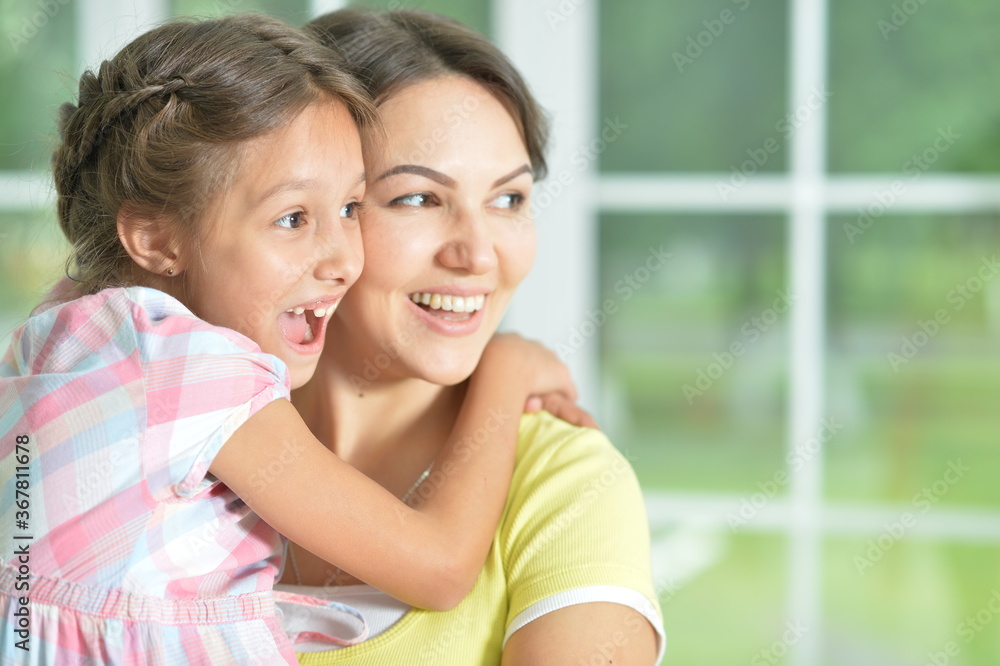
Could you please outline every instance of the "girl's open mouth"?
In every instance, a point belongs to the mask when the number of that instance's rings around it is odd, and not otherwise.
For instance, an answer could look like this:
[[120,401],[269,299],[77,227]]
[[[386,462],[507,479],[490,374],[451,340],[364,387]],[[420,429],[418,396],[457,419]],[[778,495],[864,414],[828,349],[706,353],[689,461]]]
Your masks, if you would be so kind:
[[278,322],[279,328],[285,340],[294,350],[304,354],[312,354],[322,350],[325,334],[325,329],[330,317],[336,308],[338,300],[332,303],[317,303],[313,306],[303,306],[290,309],[279,315]]

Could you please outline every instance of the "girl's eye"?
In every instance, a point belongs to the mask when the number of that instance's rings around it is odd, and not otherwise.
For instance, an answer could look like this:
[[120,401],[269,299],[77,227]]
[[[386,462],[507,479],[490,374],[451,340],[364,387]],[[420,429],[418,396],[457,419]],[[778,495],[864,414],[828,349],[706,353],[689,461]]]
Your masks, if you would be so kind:
[[497,197],[492,203],[492,206],[503,209],[517,210],[521,208],[525,201],[525,197],[519,193],[506,193]]
[[424,207],[432,204],[433,200],[431,195],[423,193],[415,193],[402,196],[392,200],[389,204],[391,206],[401,206]]
[[358,213],[362,206],[361,202],[355,201],[344,205],[341,209],[340,214],[342,218],[354,219],[358,217]]
[[274,222],[276,226],[292,229],[299,229],[304,222],[301,211],[283,216]]

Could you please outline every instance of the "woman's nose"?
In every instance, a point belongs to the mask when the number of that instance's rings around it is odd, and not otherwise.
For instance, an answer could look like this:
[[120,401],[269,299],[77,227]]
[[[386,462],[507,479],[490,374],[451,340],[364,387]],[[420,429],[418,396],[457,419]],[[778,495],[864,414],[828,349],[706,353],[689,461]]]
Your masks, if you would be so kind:
[[445,267],[464,270],[476,275],[484,274],[496,268],[498,262],[493,231],[490,222],[483,213],[467,211],[456,212],[449,230],[449,237],[439,252],[439,260]]

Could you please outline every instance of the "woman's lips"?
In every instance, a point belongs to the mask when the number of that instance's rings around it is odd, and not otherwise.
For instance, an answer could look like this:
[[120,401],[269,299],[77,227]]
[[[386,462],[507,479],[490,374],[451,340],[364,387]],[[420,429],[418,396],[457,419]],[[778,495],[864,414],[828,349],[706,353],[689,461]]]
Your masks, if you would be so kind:
[[[420,321],[433,331],[443,335],[457,337],[469,335],[477,331],[484,318],[485,307],[488,297],[484,294],[461,296],[436,292],[414,292],[407,297],[407,305]],[[457,304],[460,311],[454,310]]]

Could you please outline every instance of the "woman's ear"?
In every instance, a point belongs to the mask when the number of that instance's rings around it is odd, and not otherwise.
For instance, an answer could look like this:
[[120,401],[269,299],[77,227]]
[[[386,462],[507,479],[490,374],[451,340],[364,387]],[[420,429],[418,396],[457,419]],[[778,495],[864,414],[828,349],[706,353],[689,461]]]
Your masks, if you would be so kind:
[[129,255],[140,268],[155,275],[170,277],[177,277],[185,268],[181,239],[176,224],[171,220],[163,216],[155,217],[144,215],[125,204],[119,211],[117,221],[117,230],[119,238]]

